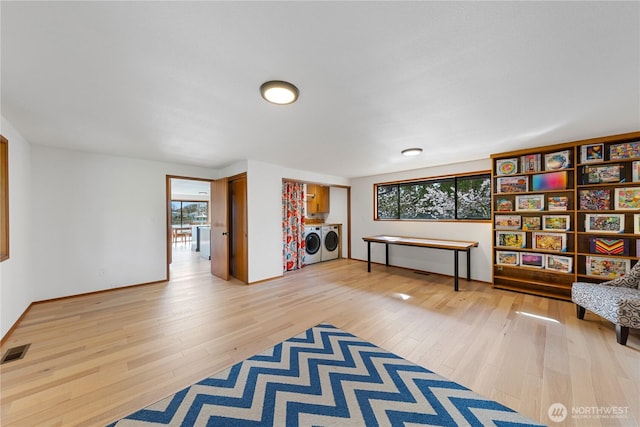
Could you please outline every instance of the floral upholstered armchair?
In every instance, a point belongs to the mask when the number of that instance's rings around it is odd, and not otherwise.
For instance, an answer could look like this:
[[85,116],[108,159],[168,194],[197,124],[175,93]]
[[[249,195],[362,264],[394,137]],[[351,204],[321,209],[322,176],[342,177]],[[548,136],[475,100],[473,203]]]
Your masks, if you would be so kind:
[[614,323],[616,328],[616,337],[619,344],[626,345],[629,332],[629,328],[640,328],[640,262],[638,261],[628,274],[610,281],[598,284],[578,282],[572,284],[572,300],[576,305],[578,319],[584,319],[586,309]]

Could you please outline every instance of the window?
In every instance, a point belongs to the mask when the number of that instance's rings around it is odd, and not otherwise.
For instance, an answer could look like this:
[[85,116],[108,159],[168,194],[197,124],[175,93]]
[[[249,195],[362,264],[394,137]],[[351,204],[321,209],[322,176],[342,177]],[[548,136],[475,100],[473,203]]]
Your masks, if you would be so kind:
[[171,200],[172,221],[172,225],[183,226],[202,224],[209,224],[208,215],[208,202],[204,201],[187,201]]
[[422,219],[431,220],[489,220],[491,216],[491,178],[489,173],[418,180],[389,184],[375,184],[376,204],[375,220],[401,219],[416,220]]

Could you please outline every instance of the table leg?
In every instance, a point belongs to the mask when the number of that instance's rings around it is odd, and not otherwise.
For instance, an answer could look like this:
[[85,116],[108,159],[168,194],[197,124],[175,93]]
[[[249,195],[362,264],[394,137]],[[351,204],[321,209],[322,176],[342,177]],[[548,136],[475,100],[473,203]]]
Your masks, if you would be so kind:
[[454,291],[458,292],[459,285],[458,284],[459,270],[458,259],[458,255],[459,251],[458,250],[454,250]]
[[385,254],[386,266],[389,266],[389,244],[385,244]]
[[470,249],[468,249],[466,250],[467,268],[467,281],[470,281],[471,279],[471,272]]
[[367,272],[370,272],[371,270],[371,243],[369,240],[367,243]]

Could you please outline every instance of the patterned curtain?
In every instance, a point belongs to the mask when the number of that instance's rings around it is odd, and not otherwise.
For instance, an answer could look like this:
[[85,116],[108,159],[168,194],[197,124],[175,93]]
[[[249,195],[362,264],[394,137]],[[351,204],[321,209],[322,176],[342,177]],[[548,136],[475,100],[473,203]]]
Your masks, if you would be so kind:
[[283,218],[282,222],[283,234],[283,271],[295,270],[304,266],[305,256],[305,242],[303,237],[305,216],[305,203],[304,184],[291,182],[283,182]]

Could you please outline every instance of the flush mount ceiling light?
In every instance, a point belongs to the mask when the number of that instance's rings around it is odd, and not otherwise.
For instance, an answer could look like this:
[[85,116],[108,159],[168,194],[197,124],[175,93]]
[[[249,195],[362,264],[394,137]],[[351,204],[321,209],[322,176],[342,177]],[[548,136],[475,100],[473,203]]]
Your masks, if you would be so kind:
[[282,81],[270,81],[263,83],[260,87],[260,93],[265,100],[274,104],[283,105],[294,103],[298,98],[299,92],[296,86],[288,82]]
[[423,150],[420,148],[410,148],[401,151],[401,154],[405,156],[416,156],[421,154]]

